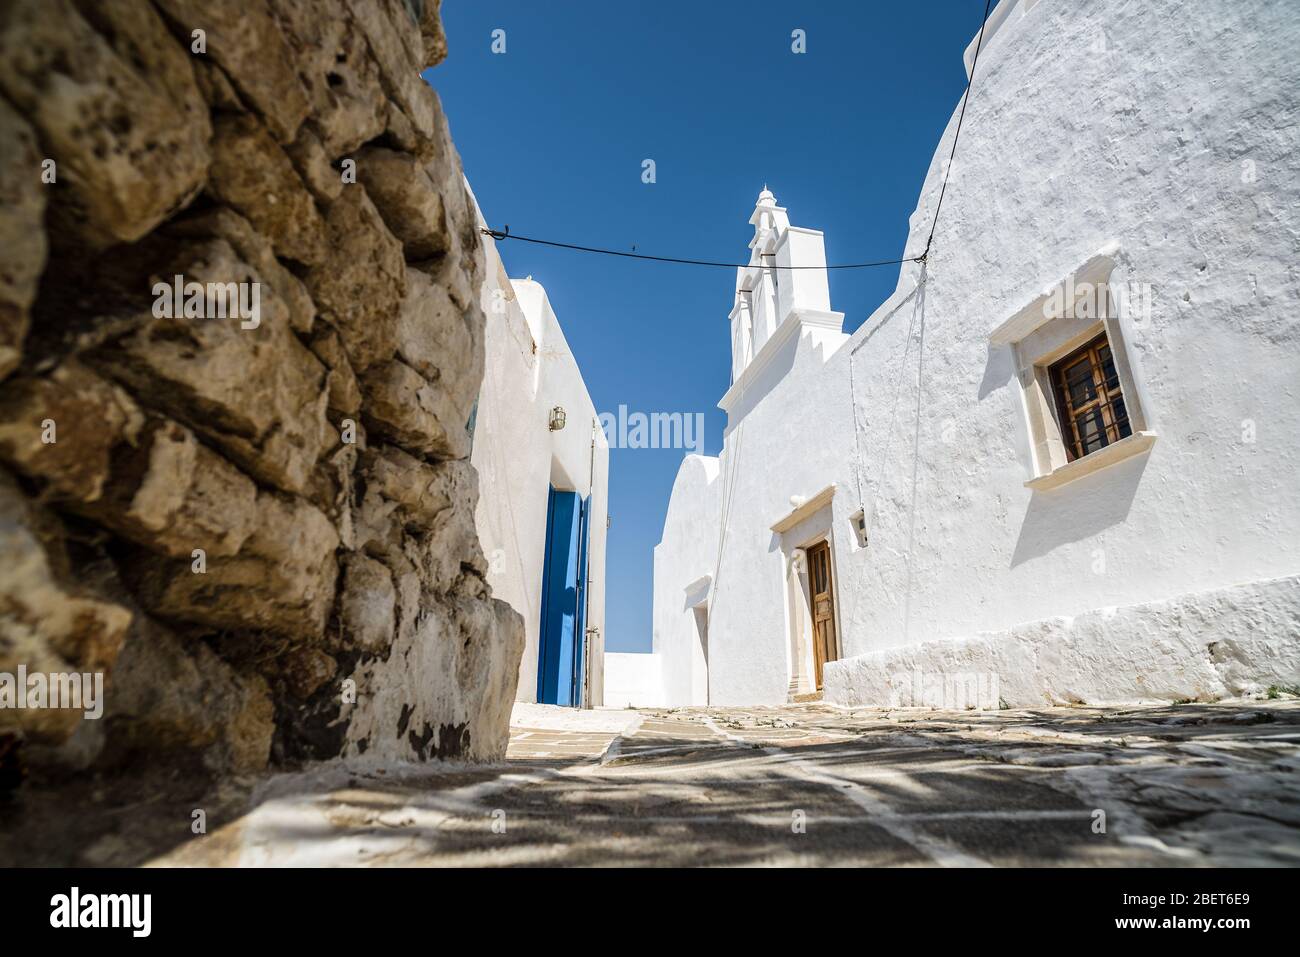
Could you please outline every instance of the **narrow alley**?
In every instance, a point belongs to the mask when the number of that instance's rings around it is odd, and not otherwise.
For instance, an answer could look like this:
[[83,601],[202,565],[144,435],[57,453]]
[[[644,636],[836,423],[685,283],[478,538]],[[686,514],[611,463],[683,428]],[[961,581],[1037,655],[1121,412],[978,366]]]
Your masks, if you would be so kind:
[[782,707],[580,712],[534,705],[516,706],[507,761],[491,767],[356,770],[338,766],[274,777],[257,790],[250,812],[153,860],[160,864],[525,866],[532,865],[878,866],[1087,865],[1139,866],[1290,865],[1300,864],[1300,808],[1285,800],[1285,780],[1300,766],[1300,702],[1289,700],[1114,709],[1084,708],[980,712],[840,710],[817,704]]

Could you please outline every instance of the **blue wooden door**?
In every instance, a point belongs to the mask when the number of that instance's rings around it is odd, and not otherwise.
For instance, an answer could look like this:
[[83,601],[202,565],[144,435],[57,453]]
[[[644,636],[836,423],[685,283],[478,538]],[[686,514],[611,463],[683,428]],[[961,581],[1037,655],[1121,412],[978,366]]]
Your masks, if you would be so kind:
[[583,706],[583,690],[585,686],[586,642],[586,595],[588,580],[587,570],[588,562],[590,495],[580,504],[579,541],[579,553],[577,587],[576,634],[575,651],[576,660],[574,669],[575,683],[573,702],[575,706]]
[[585,553],[585,505],[576,492],[551,489],[549,495],[547,530],[547,548],[544,563],[538,673],[538,702],[571,706],[581,704],[581,666],[583,647],[582,597],[580,583],[584,577]]

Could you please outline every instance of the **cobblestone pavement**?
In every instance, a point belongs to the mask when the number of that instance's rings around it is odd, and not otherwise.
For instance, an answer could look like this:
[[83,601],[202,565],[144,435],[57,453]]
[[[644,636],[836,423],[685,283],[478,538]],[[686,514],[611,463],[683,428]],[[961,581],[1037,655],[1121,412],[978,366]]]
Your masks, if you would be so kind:
[[161,858],[165,863],[475,865],[1166,865],[1300,865],[1300,701],[1263,701],[1146,708],[976,712],[838,710],[822,705],[586,713],[533,708],[513,726],[507,762],[496,768],[431,772],[427,767],[385,772],[332,770],[278,779],[244,818]]

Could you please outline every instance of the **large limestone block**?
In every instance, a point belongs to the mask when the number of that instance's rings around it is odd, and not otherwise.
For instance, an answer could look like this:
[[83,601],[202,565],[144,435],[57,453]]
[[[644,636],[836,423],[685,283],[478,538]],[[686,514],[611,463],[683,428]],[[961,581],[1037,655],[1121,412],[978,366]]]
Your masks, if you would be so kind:
[[473,656],[473,665],[468,671],[470,678],[465,693],[478,704],[469,726],[477,743],[470,753],[476,760],[497,761],[504,759],[509,739],[510,714],[516,697],[520,662],[526,644],[524,618],[504,600],[489,598],[485,594],[476,600],[480,607],[486,605],[490,617],[486,631],[472,635],[470,645],[464,650]]
[[442,254],[449,248],[442,199],[420,160],[411,155],[380,147],[368,147],[360,152],[357,159],[358,178],[391,231],[402,242],[407,260],[415,261],[429,259]]
[[468,490],[457,483],[461,476],[454,463],[431,464],[423,462],[400,449],[390,446],[379,446],[366,453],[362,460],[367,493],[373,492],[383,500],[398,506],[402,523],[417,532],[423,532],[434,526],[444,512],[454,504],[454,497],[466,494]]
[[456,305],[447,289],[437,284],[424,272],[412,268],[408,272],[408,294],[400,313],[398,327],[398,356],[427,379],[437,382],[456,409],[460,420],[467,422],[478,395],[484,372],[484,353],[482,315],[477,309],[463,310]]
[[[140,545],[182,558],[198,547],[214,555],[233,555],[251,532],[255,515],[256,487],[252,480],[199,442],[192,432],[179,424],[145,414],[123,390],[71,360],[46,377],[16,378],[0,397],[0,457],[28,476],[41,481],[46,498],[91,518]],[[55,442],[47,444],[42,438],[52,434]],[[53,434],[42,422],[53,422]]]
[[33,129],[0,97],[0,250],[4,251],[0,258],[0,380],[4,379],[19,363],[29,323],[29,309],[35,297],[38,281],[45,263],[47,246],[43,222],[47,188],[40,180],[41,156]]
[[423,0],[419,22],[423,43],[423,65],[425,69],[439,65],[447,56],[447,41],[440,15],[441,0]]
[[372,55],[365,37],[354,25],[344,0],[270,0],[270,8],[294,54],[294,63],[310,105],[308,124],[316,134],[326,156],[331,160],[343,156],[384,132],[387,100],[380,78],[380,67]]
[[257,487],[253,481],[197,440],[193,432],[176,423],[154,418],[144,430],[136,446],[122,445],[114,456],[113,473],[102,498],[88,506],[73,507],[138,544],[175,557],[190,558],[195,549],[202,549],[209,557],[234,556],[254,530],[257,515]]
[[362,399],[359,384],[337,330],[321,325],[308,342],[308,346],[321,362],[330,369],[328,406],[330,410],[344,416],[356,416],[360,410]]
[[207,106],[199,92],[186,50],[176,43],[150,4],[119,0],[81,6],[103,33],[87,22],[70,0],[9,0],[0,6],[0,91],[34,125],[42,145],[57,164],[57,187],[51,194],[54,235],[96,246],[138,239],[198,193],[207,174],[210,131]]
[[[395,550],[400,550],[404,537],[404,516],[402,507],[396,502],[389,500],[368,484],[368,472],[362,472],[360,486],[362,490],[351,510],[349,526],[352,533],[352,545],[356,549],[387,556]],[[396,564],[389,558],[390,568]],[[415,563],[409,563],[413,571]]]
[[268,237],[279,255],[306,265],[319,264],[325,257],[325,221],[316,207],[314,197],[303,182],[288,155],[255,118],[244,115],[221,115],[215,123],[211,176],[208,188],[213,195],[241,212],[257,230]]
[[446,459],[466,458],[469,453],[469,436],[459,409],[448,394],[436,383],[430,383],[405,363],[395,360],[362,375],[362,387],[365,398],[363,413],[369,431],[415,453]]
[[326,208],[341,195],[343,188],[341,165],[335,169],[320,139],[309,125],[304,125],[294,143],[286,149],[304,183],[322,207]]
[[[447,232],[447,251],[435,259],[419,263],[419,269],[428,275],[435,286],[445,290],[454,304],[461,310],[465,322],[476,342],[482,343],[485,321],[478,295],[486,272],[486,259],[480,239],[478,216],[464,179],[458,154],[451,141],[445,118],[438,110],[435,157],[425,168],[441,197]],[[476,355],[470,362],[481,361]]]
[[246,108],[224,71],[212,60],[205,57],[196,57],[193,62],[196,80],[205,100],[214,112],[243,112]]
[[[67,557],[51,555],[49,549],[58,549],[57,521],[29,503],[8,475],[0,473],[0,553],[3,557],[3,572],[0,576],[0,673],[15,675],[20,664],[30,673],[102,673],[113,666],[133,616],[125,607],[81,593],[67,580]],[[84,712],[70,709],[31,709],[1,708],[0,734],[17,730],[39,742],[56,743],[66,740],[84,719]]]
[[114,450],[122,442],[134,442],[145,421],[142,411],[123,389],[102,378],[76,360],[68,360],[45,376],[15,377],[0,390],[0,457],[20,472],[41,480],[55,497],[89,504],[99,500],[112,472]]
[[[485,259],[480,237],[478,212],[467,187],[459,154],[452,139],[447,119],[437,94],[431,91],[433,111],[433,134],[420,158],[426,163],[425,170],[441,197],[448,238],[448,252],[438,259],[421,265],[438,277],[438,281],[451,287],[457,301],[477,300],[480,279],[485,273]],[[394,131],[390,124],[389,138],[398,141]],[[402,143],[403,148],[416,152],[416,148]],[[463,276],[453,275],[462,272]]]
[[136,553],[123,565],[123,574],[135,591],[142,605],[161,619],[217,628],[257,630],[308,641],[320,639],[333,603],[338,569],[335,553],[340,541],[334,526],[320,510],[298,498],[262,493],[258,498],[255,530],[234,557],[209,559],[205,571],[195,571],[192,563]]
[[[130,332],[93,352],[93,361],[145,401],[200,433],[255,478],[294,493],[303,490],[320,455],[334,440],[326,415],[328,388],[325,368],[289,329],[289,308],[267,288],[262,286],[260,325],[245,329],[237,319],[161,318],[146,313]],[[262,282],[260,275],[221,239],[182,248],[162,275],[165,282],[175,272],[198,283]]]
[[385,92],[400,108],[421,138],[430,140],[434,137],[436,104],[431,89],[419,76],[425,65],[424,41],[419,26],[409,12],[403,0],[346,0],[356,26],[365,37],[381,68],[381,79]]
[[474,504],[477,497],[476,475],[466,459],[427,464],[393,446],[382,445],[363,453],[358,487],[365,491],[351,512],[355,547],[381,559],[392,571],[400,591],[406,588],[406,572],[410,572],[417,582],[413,601],[402,600],[402,608],[418,607],[421,592],[440,594],[450,590],[467,567],[487,573],[473,523]]
[[375,759],[495,761],[504,757],[524,640],[523,619],[505,603],[488,597],[484,594],[462,597],[427,607],[411,633],[398,639],[387,659],[366,662],[354,674],[364,706],[346,710],[348,754],[362,753]]
[[302,701],[309,699],[329,683],[337,671],[337,662],[329,655],[317,648],[303,645],[296,647],[276,661],[279,683],[292,697]]
[[289,321],[294,331],[305,334],[310,333],[313,327],[316,309],[304,284],[278,261],[271,243],[242,216],[230,209],[222,207],[170,223],[166,228],[166,234],[191,238],[216,238],[225,240],[243,260],[254,267],[261,278],[289,308]]
[[419,265],[419,270],[427,274],[434,285],[446,291],[457,308],[461,310],[468,323],[472,317],[477,325],[477,335],[482,337],[485,324],[485,317],[478,299],[485,268],[480,250],[477,255],[465,249],[457,238],[453,250],[439,259]]
[[342,441],[322,458],[303,497],[323,512],[335,525],[342,547],[350,550],[355,547],[355,538],[352,524],[353,512],[352,505],[357,493],[355,483],[356,464],[359,453],[365,442],[364,430],[358,424],[356,443]]
[[482,255],[477,212],[466,185],[461,159],[452,139],[447,119],[437,94],[432,92],[434,108],[434,129],[431,158],[425,168],[443,200],[449,234],[457,239],[462,250]]
[[418,555],[425,587],[435,594],[443,595],[461,586],[467,573],[485,579],[487,567],[474,519],[475,506],[478,499],[478,473],[466,459],[441,463],[439,468],[446,493],[452,502],[452,507],[440,513],[437,519],[422,530]]
[[359,552],[348,556],[344,572],[339,615],[342,634],[331,637],[345,648],[376,654],[384,653],[392,642],[396,628],[397,594],[391,573],[385,565]]
[[354,370],[359,373],[390,358],[396,350],[396,330],[399,311],[406,292],[406,269],[400,242],[390,232],[360,184],[347,185],[339,199],[331,205],[327,219],[329,248],[327,258],[308,272],[304,279],[322,318],[338,330]]
[[244,101],[253,106],[277,140],[284,145],[292,142],[310,106],[294,66],[295,56],[264,0],[155,0],[170,22],[174,33],[189,49],[194,29],[205,30],[207,54],[219,64]]
[[201,641],[183,642],[165,628],[144,616],[138,616],[112,674],[105,716],[111,730],[108,743],[112,759],[126,764],[134,755],[155,756],[172,751],[200,751],[211,770],[257,771],[266,766],[274,732],[274,708],[267,683],[258,675],[238,673]]

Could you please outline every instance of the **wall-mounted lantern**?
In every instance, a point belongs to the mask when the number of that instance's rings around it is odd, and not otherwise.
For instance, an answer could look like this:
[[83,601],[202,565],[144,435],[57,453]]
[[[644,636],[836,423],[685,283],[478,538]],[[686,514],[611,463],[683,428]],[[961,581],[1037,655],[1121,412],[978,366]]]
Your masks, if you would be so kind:
[[561,407],[557,406],[550,411],[549,424],[550,431],[556,431],[561,430],[565,427],[566,421],[566,415],[565,410]]

